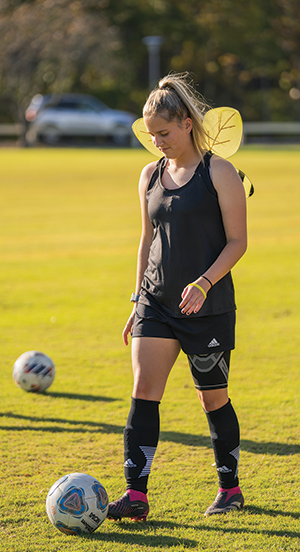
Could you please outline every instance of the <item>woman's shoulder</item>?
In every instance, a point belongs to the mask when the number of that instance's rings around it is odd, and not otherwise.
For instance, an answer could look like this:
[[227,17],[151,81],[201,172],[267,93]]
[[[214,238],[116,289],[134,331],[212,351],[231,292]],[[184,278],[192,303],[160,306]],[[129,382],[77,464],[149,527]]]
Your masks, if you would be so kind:
[[143,167],[140,178],[139,187],[141,191],[146,191],[150,182],[152,176],[157,168],[160,161],[153,161]]
[[152,161],[154,162],[151,162],[145,166],[143,168],[141,172],[141,176],[150,179],[157,166],[157,161]]
[[211,167],[214,167],[218,169],[226,168],[229,166],[233,167],[233,165],[226,159],[214,153],[212,153],[210,159],[210,163]]
[[220,156],[213,154],[210,159],[211,177],[214,186],[218,192],[226,186],[232,187],[234,188],[239,187],[243,188],[242,182],[235,168],[232,163]]
[[210,159],[210,164],[212,175],[214,175],[218,177],[221,176],[225,177],[226,175],[230,176],[234,175],[237,176],[237,172],[234,166],[226,159],[218,155],[214,154],[213,154]]

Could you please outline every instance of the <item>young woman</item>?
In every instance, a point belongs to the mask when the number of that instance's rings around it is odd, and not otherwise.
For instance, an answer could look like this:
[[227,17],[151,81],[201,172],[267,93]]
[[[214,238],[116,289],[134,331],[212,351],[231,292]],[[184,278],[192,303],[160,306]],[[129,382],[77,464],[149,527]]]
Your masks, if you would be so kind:
[[197,392],[208,421],[219,480],[219,491],[215,500],[205,513],[206,516],[241,509],[244,502],[238,479],[239,445],[239,424],[227,392],[230,353],[234,346],[235,308],[234,290],[230,270],[245,252],[247,244],[245,193],[242,182],[235,169],[229,162],[207,151],[205,133],[202,122],[205,108],[185,74],[172,74],[162,79],[149,96],[143,110],[144,123],[154,144],[164,155],[160,161],[148,164],[142,171],[139,184],[142,219],[142,230],[137,262],[137,274],[135,292],[132,296],[133,310],[123,331],[124,344],[128,345],[128,335],[132,335],[132,361],[134,380],[131,407],[124,433],[124,463],[127,491],[122,497],[109,505],[108,517],[114,519],[129,517],[133,520],[145,520],[148,514],[147,483],[159,436],[159,407],[169,374],[181,349],[186,353]]

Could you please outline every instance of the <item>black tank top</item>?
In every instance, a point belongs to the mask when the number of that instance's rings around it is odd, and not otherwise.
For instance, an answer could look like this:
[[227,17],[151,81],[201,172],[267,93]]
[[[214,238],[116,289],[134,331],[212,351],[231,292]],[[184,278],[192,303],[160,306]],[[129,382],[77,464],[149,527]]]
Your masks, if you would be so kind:
[[[209,171],[211,153],[207,153],[188,183],[177,189],[167,190],[162,183],[162,175],[166,165],[167,159],[163,158],[159,160],[150,180],[146,195],[149,216],[154,228],[154,234],[149,254],[148,263],[141,286],[141,303],[155,305],[175,317],[186,317],[181,312],[178,306],[181,300],[181,294],[185,286],[195,280],[209,268],[221,252],[226,244],[226,237],[216,191],[211,180]],[[207,298],[199,312],[189,316],[194,317],[225,313],[236,309],[231,273],[228,273],[208,291]]]

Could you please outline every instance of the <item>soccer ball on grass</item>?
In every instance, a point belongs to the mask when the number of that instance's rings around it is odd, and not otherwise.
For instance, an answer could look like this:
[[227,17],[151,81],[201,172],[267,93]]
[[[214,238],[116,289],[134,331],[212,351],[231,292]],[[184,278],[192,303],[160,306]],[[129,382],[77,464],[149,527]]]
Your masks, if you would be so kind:
[[92,533],[103,523],[107,515],[108,509],[108,496],[106,490],[98,480],[89,475],[81,473],[73,473],[61,477],[49,490],[46,501],[46,508],[48,516],[52,524],[63,533],[73,535],[84,533]]
[[29,351],[22,354],[16,361],[13,368],[13,378],[17,386],[21,387],[24,390],[30,392],[36,392],[43,393],[52,383],[55,376],[55,367],[53,362],[50,357],[41,352],[35,351]]

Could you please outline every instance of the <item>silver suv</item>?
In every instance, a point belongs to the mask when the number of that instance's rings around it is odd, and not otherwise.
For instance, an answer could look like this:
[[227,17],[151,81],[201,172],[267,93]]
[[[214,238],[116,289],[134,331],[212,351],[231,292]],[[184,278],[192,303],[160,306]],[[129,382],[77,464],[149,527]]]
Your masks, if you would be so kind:
[[101,141],[105,140],[121,147],[136,145],[136,140],[132,131],[131,126],[137,116],[128,112],[111,109],[98,99],[90,95],[76,94],[62,94],[42,96],[38,93],[32,100],[25,113],[26,127],[26,143],[30,146],[34,145],[40,140],[50,145],[57,145],[62,138],[81,137],[92,137]]

